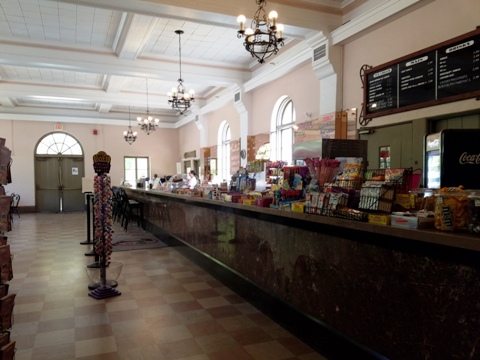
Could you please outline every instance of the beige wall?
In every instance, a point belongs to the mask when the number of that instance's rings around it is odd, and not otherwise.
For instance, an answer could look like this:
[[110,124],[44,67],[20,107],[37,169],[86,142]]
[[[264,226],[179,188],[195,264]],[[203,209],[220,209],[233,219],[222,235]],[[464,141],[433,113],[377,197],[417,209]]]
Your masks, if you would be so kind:
[[252,103],[251,116],[249,116],[249,135],[254,135],[270,132],[270,123],[274,107],[278,99],[285,95],[289,96],[293,101],[296,113],[297,121],[301,122],[305,121],[304,114],[306,112],[312,113],[313,118],[319,115],[319,108],[320,88],[318,79],[313,71],[311,63],[309,61],[307,64],[274,82],[252,92]]
[[[119,184],[123,177],[123,156],[149,156],[151,161],[151,171],[160,175],[175,173],[175,163],[178,158],[179,141],[178,130],[168,129],[158,129],[150,135],[139,131],[137,140],[131,146],[123,140],[123,131],[127,129],[121,126],[111,125],[102,125],[63,123],[63,131],[77,139],[83,148],[85,159],[85,177],[91,177],[95,175],[93,168],[93,155],[99,151],[104,151],[111,156],[111,169],[109,174],[112,180],[112,184]],[[53,122],[7,121],[0,121],[0,137],[6,138],[6,145],[12,152],[12,183],[4,186],[9,193],[13,192],[21,194],[21,206],[35,206],[34,161],[35,147],[38,141],[47,134],[55,131]],[[98,135],[93,135],[93,129],[98,129]]]
[[231,132],[231,138],[237,141],[240,137],[240,117],[237,110],[234,105],[233,100],[220,109],[214,112],[207,114],[206,118],[206,122],[208,125],[208,146],[212,146],[217,145],[218,139],[218,134],[219,128],[222,122],[225,121],[229,124]]
[[[179,140],[178,147],[178,153],[175,159],[175,163],[180,161],[184,159],[184,154],[187,152],[196,151],[196,158],[200,158],[200,151],[199,153],[200,145],[200,134],[198,129],[194,122],[192,122],[178,129],[178,136]],[[171,175],[176,174],[176,170],[170,174]]]
[[[363,102],[363,91],[359,73],[361,66],[365,64],[375,67],[409,54],[413,53],[474,30],[479,23],[480,15],[480,0],[435,0],[412,13],[391,22],[344,46],[344,68],[343,105],[344,109],[355,107],[359,108]],[[373,119],[368,126],[378,126],[415,119],[475,109],[479,108],[479,102],[471,99],[454,103],[405,112],[398,114]]]
[[[480,0],[435,0],[413,12],[397,19],[349,43],[344,45],[343,84],[343,109],[360,107],[363,101],[363,92],[359,75],[360,67],[364,64],[376,66],[471,31],[479,24]],[[179,129],[159,129],[150,135],[140,132],[136,142],[131,146],[123,140],[123,132],[126,127],[112,125],[64,124],[64,131],[78,139],[85,151],[86,175],[93,177],[92,156],[101,149],[112,156],[112,166],[110,174],[113,184],[119,183],[123,176],[123,157],[127,155],[136,156],[150,156],[152,173],[167,175],[176,173],[176,162],[182,161],[184,152],[195,150],[199,159],[201,132],[192,121]],[[319,116],[320,85],[311,63],[306,64],[274,82],[251,92],[251,104],[247,110],[249,115],[248,136],[269,132],[271,115],[276,102],[284,94],[293,99],[298,122],[305,121],[304,112],[312,113],[312,118]],[[38,140],[54,130],[54,122],[0,121],[0,137],[6,138],[6,144],[13,152],[13,162],[12,171],[13,183],[5,186],[7,191],[21,193],[23,206],[34,206],[34,148]],[[479,109],[480,103],[474,99],[470,99],[373,119],[369,126],[380,126],[434,116]],[[233,103],[229,103],[222,108],[202,116],[206,146],[216,145],[219,126],[224,119],[231,125],[233,139],[240,138],[240,117]],[[98,129],[98,135],[92,135],[93,129]]]

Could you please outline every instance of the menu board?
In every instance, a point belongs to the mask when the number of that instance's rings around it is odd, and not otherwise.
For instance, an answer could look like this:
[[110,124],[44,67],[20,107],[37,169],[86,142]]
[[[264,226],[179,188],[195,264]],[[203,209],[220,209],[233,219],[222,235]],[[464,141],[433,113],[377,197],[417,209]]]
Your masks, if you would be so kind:
[[364,80],[365,85],[364,90],[364,118],[371,118],[414,109],[480,96],[480,29],[476,30],[416,53],[408,55],[383,65],[372,68],[365,71]]

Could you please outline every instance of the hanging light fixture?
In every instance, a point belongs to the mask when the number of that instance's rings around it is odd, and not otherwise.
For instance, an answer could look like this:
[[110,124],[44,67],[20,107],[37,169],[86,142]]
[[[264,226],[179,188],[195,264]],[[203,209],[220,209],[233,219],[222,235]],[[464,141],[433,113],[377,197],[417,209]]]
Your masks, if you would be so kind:
[[129,107],[129,125],[128,130],[123,132],[123,134],[125,141],[131,145],[136,140],[137,136],[137,132],[133,132],[132,129],[130,122],[130,105]]
[[154,118],[149,114],[148,97],[148,79],[146,79],[146,83],[147,105],[147,114],[145,118],[139,117],[137,117],[137,122],[141,129],[149,135],[151,132],[155,131],[158,126],[159,120],[158,118]]
[[176,30],[175,33],[179,35],[179,58],[180,72],[180,76],[178,80],[179,84],[176,88],[172,88],[171,92],[168,92],[168,103],[171,105],[172,109],[177,110],[181,115],[191,106],[191,103],[195,101],[194,94],[194,90],[191,89],[187,94],[184,88],[181,70],[181,35],[185,32],[182,30]]
[[283,30],[283,25],[275,23],[278,16],[277,11],[271,11],[267,16],[264,8],[267,4],[267,0],[256,0],[258,7],[250,26],[252,27],[245,29],[245,23],[246,19],[244,15],[240,15],[237,19],[237,21],[240,25],[240,29],[237,33],[237,38],[245,38],[244,43],[245,49],[251,53],[251,55],[257,59],[259,63],[264,63],[264,61],[272,55],[278,53],[279,49],[278,47],[284,45]]

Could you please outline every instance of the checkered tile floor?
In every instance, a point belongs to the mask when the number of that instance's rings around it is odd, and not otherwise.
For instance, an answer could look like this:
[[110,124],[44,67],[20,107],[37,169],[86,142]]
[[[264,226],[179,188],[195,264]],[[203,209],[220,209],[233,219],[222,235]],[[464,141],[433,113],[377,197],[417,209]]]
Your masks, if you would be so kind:
[[152,360],[277,360],[320,360],[324,358],[182,255],[172,247],[149,250],[114,252],[111,260],[123,262],[123,268],[116,288],[122,295],[99,300],[89,296],[89,279],[84,268],[95,259],[84,254],[91,249],[91,245],[80,245],[86,238],[86,214],[80,212],[61,214],[21,214],[21,218],[15,216],[11,232],[6,233],[13,257],[13,276],[8,293],[17,293],[14,311],[14,321],[11,338],[17,342],[15,360],[121,359]]

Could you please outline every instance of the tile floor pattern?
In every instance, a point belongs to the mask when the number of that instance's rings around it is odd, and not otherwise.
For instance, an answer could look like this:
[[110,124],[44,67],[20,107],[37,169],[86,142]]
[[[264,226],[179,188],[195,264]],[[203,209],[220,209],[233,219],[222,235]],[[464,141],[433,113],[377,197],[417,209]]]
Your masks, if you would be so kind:
[[23,214],[14,220],[12,231],[7,234],[13,257],[13,276],[9,292],[17,293],[14,311],[14,322],[10,337],[17,342],[15,360],[56,360],[80,359],[193,360],[320,360],[324,358],[207,273],[171,247],[149,250],[114,252],[111,259],[124,263],[117,288],[122,295],[98,300],[90,297],[85,266],[94,261],[93,257],[84,255],[91,249],[91,245],[80,245],[86,238],[86,214],[79,212],[59,214]]

